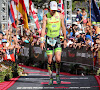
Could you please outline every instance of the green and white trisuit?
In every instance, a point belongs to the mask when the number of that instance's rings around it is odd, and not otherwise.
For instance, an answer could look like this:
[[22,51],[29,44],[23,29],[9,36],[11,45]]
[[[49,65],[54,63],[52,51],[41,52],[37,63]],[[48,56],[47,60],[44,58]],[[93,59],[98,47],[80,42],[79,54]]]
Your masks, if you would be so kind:
[[[46,24],[47,29],[46,42],[46,54],[48,55],[53,54],[53,49],[55,53],[59,51],[61,52],[62,50],[60,42],[60,32],[61,22],[60,17],[58,12],[56,12],[55,16],[51,16],[49,12],[48,12],[46,16],[47,16],[47,26]],[[52,75],[53,65],[48,63],[48,68],[50,76],[50,81],[51,79],[50,83],[50,85],[53,79]],[[60,68],[60,63],[56,63],[56,73],[57,75],[55,76],[59,76]],[[59,81],[58,83],[60,83]]]

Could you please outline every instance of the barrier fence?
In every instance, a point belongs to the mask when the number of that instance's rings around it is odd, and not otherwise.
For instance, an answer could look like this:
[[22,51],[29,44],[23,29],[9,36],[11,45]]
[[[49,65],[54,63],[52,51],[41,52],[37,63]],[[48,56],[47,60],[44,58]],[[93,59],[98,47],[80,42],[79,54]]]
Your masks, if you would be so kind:
[[[92,67],[94,69],[98,69],[99,65],[98,67],[98,61],[97,59],[96,63],[94,67],[93,54],[92,52],[88,50],[89,51],[86,51],[86,47],[83,47],[79,49],[77,48],[78,49],[70,48],[66,48],[62,50],[61,61],[63,64],[63,65],[74,64],[79,64],[83,66]],[[42,51],[40,47],[41,46],[32,46],[29,44],[25,44],[23,49],[20,49],[20,53],[18,62],[21,63],[23,63],[27,65],[33,64],[37,63],[38,64],[47,62],[47,56],[45,50]],[[53,60],[55,60],[54,58],[53,56]]]

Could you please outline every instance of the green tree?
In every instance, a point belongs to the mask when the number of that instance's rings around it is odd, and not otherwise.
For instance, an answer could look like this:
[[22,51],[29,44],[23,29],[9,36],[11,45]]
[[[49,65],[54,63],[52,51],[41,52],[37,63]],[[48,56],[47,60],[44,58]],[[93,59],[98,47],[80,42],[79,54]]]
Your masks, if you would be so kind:
[[98,7],[100,7],[100,2],[96,3],[98,4]]

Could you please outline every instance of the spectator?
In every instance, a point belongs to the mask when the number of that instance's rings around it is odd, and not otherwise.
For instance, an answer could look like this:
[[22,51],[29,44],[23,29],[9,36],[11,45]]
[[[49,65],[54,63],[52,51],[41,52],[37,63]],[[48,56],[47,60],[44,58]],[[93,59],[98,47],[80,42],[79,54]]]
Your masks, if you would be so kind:
[[71,38],[73,34],[72,30],[71,29],[72,28],[67,29],[66,33],[67,37],[67,38]]
[[98,34],[100,33],[100,29],[95,23],[93,26],[94,30],[95,28],[95,33]]
[[87,24],[85,32],[87,36],[88,35],[91,35],[90,25],[89,27]]
[[0,34],[0,44],[2,44],[3,33],[1,31]]
[[86,25],[87,21],[87,11],[86,13],[85,8],[82,8],[82,14],[84,18],[83,20],[83,24]]
[[90,18],[88,16],[87,21],[87,25],[90,26],[91,26]]
[[77,18],[77,22],[76,20],[78,26],[80,29],[81,31],[82,29],[82,27],[79,20]]
[[76,32],[80,31],[80,28],[78,26],[77,22],[73,22],[72,26],[73,34],[74,32],[73,36]]
[[86,45],[89,45],[90,46],[94,44],[90,39],[91,38],[86,38]]
[[[90,35],[86,35],[85,37],[90,39],[90,41],[92,37]],[[93,43],[93,38],[92,41]]]
[[95,29],[93,27],[92,29],[92,36],[95,37],[96,35]]
[[84,17],[83,16],[81,13],[81,10],[79,9],[77,9],[77,13],[76,20],[79,21],[80,24],[83,24]]
[[77,39],[76,43],[80,43],[84,42],[84,40],[78,31],[77,33],[76,31],[75,36]]

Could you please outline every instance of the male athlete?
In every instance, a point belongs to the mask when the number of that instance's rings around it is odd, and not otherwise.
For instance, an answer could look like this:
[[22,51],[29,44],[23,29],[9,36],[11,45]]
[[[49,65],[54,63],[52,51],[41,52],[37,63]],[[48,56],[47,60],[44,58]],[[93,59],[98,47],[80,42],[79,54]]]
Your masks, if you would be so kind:
[[44,46],[45,48],[44,43],[45,30],[47,27],[46,43],[45,41],[46,47],[46,52],[48,59],[48,65],[47,65],[50,77],[49,85],[52,85],[53,83],[53,77],[52,75],[53,67],[52,63],[53,51],[54,50],[56,61],[56,78],[57,84],[60,84],[61,83],[59,75],[60,70],[61,54],[62,50],[60,42],[60,32],[59,34],[60,30],[60,29],[62,25],[62,30],[64,37],[64,48],[66,48],[66,30],[64,24],[64,16],[60,13],[57,12],[57,2],[55,1],[51,1],[50,4],[50,12],[47,13],[43,18],[43,24],[41,34],[41,40],[40,44],[41,42],[40,46],[43,51]]

